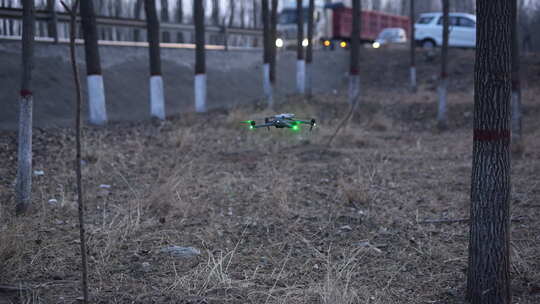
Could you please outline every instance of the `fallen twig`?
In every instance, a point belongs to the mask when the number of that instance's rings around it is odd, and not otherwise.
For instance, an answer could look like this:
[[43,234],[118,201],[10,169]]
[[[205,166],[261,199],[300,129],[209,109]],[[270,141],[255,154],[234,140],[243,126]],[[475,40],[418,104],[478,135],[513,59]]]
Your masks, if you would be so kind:
[[345,117],[340,123],[336,129],[334,133],[330,138],[327,144],[328,148],[330,146],[333,140],[336,136],[342,127],[344,127],[348,122],[352,116],[352,115],[356,109],[360,98],[360,94],[357,94],[352,105],[350,106],[349,111]]
[[15,293],[31,291],[29,290],[31,289],[26,287],[20,286],[4,285],[0,285],[0,293]]

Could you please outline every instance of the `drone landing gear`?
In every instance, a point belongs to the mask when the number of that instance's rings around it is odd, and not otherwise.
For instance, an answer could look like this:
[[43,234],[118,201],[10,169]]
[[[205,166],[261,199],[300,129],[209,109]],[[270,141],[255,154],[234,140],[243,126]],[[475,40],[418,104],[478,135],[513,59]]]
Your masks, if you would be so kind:
[[311,132],[313,128],[316,124],[316,123],[315,119],[311,119],[310,126],[310,130]]

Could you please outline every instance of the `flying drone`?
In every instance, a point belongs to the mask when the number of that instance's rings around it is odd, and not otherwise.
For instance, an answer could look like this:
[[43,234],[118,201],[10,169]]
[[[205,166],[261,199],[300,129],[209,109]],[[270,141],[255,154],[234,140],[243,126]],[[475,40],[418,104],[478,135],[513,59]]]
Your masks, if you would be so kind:
[[241,123],[248,125],[250,129],[254,129],[266,127],[270,131],[270,127],[283,128],[288,128],[294,131],[300,130],[300,125],[305,124],[310,125],[310,132],[315,125],[316,127],[316,123],[315,119],[305,120],[295,119],[295,114],[289,113],[280,114],[273,116],[264,118],[264,124],[257,125],[256,121],[252,120],[242,121]]

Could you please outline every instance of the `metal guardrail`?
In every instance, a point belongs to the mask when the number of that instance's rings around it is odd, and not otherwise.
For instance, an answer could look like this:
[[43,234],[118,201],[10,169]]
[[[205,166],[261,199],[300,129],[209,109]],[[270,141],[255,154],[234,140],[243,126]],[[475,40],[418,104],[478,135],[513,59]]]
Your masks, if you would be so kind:
[[[136,47],[149,47],[148,42],[122,41],[98,40],[98,45],[103,46],[113,46]],[[227,49],[233,51],[260,51],[263,49],[259,47],[249,47],[227,46],[221,45],[205,44],[205,50],[223,50]],[[160,47],[163,48],[190,49],[195,49],[195,44],[191,43],[168,43],[160,42]],[[0,35],[0,41],[20,41],[22,37],[20,36],[10,36]],[[34,39],[35,42],[50,43],[55,42],[54,38],[46,37],[40,37],[36,36]],[[57,42],[61,44],[67,44],[70,42],[69,39],[63,38],[59,38]],[[79,45],[85,44],[83,39],[76,39],[75,43]]]
[[[100,16],[96,16],[96,21],[98,25],[126,27],[146,29],[146,21],[132,18],[121,18]],[[262,31],[258,29],[251,29],[231,27],[223,27],[208,25],[205,27],[205,31],[209,33],[222,33],[225,31],[230,35],[235,35],[262,36]],[[165,22],[160,24],[161,31],[173,30],[171,31],[194,31],[194,25]],[[22,19],[22,9],[16,8],[0,8],[0,18],[13,19]],[[44,10],[35,10],[35,16],[36,20],[43,21],[47,21],[51,20],[51,13]],[[56,12],[58,22],[69,22],[69,15],[64,12]],[[80,22],[80,17],[77,17],[78,21]]]

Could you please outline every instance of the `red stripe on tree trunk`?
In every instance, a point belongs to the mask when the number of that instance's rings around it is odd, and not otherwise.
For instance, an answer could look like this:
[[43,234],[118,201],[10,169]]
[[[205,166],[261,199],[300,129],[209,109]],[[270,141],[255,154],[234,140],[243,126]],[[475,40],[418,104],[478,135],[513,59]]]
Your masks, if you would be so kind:
[[29,90],[24,89],[20,91],[20,96],[22,97],[26,97],[24,98],[31,96],[32,96],[32,92]]
[[475,129],[474,131],[473,140],[475,141],[486,142],[503,140],[504,141],[510,140],[510,130],[483,130]]

